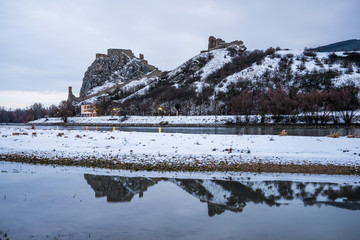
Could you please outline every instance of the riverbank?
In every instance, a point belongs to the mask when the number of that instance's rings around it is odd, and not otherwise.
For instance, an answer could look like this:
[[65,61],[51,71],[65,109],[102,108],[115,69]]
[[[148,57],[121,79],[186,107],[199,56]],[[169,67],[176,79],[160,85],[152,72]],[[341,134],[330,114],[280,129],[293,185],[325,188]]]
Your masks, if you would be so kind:
[[[311,127],[360,127],[360,116],[357,116],[355,121],[351,124],[346,124],[340,121],[337,123],[329,122],[325,124],[310,124],[299,121],[297,123],[285,122],[274,122],[269,116],[267,122],[261,124],[260,116],[253,115],[249,117],[247,122],[246,116],[225,115],[220,115],[218,116],[126,116],[128,117],[120,116],[110,116],[88,117],[68,117],[66,124],[60,117],[48,118],[43,118],[27,123],[30,125],[44,125],[67,126],[107,126],[130,127],[159,127],[163,126],[172,127],[225,127],[227,126],[232,127],[237,126],[242,127],[246,126],[269,127],[280,127],[289,128],[304,127],[302,128]],[[241,120],[240,122],[235,121],[237,118]]]
[[103,132],[80,130],[64,130],[32,129],[28,127],[18,128],[0,128],[0,156],[2,161],[10,161],[39,164],[64,165],[106,168],[113,169],[165,171],[238,171],[261,172],[311,173],[328,174],[358,174],[360,162],[360,139],[344,137],[335,138],[325,137],[306,137],[284,136],[254,135],[222,135],[200,134],[158,133],[122,132],[121,131]]

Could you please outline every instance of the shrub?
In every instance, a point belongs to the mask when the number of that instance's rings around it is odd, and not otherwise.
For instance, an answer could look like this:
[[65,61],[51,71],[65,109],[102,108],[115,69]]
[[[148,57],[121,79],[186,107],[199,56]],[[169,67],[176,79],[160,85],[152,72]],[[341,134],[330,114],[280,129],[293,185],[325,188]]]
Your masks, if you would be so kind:
[[316,57],[317,56],[316,52],[310,49],[306,49],[305,47],[303,54],[308,57]]
[[357,131],[353,129],[351,134],[348,134],[347,137],[350,138],[360,138],[360,137]]
[[280,136],[287,136],[288,135],[286,130],[285,129],[283,130],[282,131],[279,135]]
[[335,132],[333,132],[329,135],[327,136],[333,138],[338,138],[340,135],[339,131]]
[[29,134],[25,132],[23,133],[17,132],[12,134],[13,135],[27,135]]

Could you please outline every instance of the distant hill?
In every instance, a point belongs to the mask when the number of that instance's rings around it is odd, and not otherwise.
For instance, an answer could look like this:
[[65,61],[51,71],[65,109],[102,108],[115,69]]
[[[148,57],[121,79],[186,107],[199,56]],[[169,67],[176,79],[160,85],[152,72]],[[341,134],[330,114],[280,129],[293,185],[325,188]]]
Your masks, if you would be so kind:
[[329,52],[348,51],[356,51],[360,50],[360,40],[356,39],[352,39],[352,40],[343,41],[327,45],[314,48],[315,51],[322,52]]

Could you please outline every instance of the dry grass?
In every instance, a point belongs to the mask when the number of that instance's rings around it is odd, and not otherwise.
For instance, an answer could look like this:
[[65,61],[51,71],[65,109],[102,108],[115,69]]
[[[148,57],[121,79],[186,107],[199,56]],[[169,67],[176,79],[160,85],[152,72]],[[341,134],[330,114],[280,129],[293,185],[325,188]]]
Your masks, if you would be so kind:
[[76,135],[75,138],[80,138],[81,140],[82,136],[78,135]]
[[226,151],[230,154],[231,152],[232,154],[233,149],[231,148],[223,150]]
[[65,134],[63,132],[59,132],[57,135],[59,137],[61,137]]
[[168,125],[169,124],[168,121],[162,121],[158,124],[161,125]]
[[339,131],[335,132],[333,132],[329,135],[328,136],[328,137],[335,138],[339,138],[341,136]]
[[32,137],[37,137],[37,133],[35,132],[33,132],[32,135]]
[[299,164],[301,165],[291,164],[256,163],[239,163],[231,164],[224,162],[211,161],[206,164],[202,165],[197,162],[190,163],[188,162],[173,162],[175,163],[167,162],[166,163],[160,162],[151,164],[134,162],[135,163],[130,163],[118,161],[113,161],[113,159],[93,159],[89,160],[88,158],[80,159],[63,158],[57,159],[41,158],[37,156],[29,156],[13,154],[0,154],[0,159],[4,161],[25,163],[64,166],[75,166],[94,167],[110,169],[121,169],[133,171],[139,171],[143,170],[148,171],[187,171],[191,172],[196,171],[202,172],[203,171],[221,171],[225,172],[229,171],[240,172],[255,172],[259,173],[263,172],[286,173],[298,173],[325,174],[358,175],[359,171],[356,166],[341,166],[329,164],[324,165],[318,164]]
[[28,133],[24,132],[25,133],[16,132],[11,134],[14,135],[28,135]]
[[355,129],[354,131],[353,129],[352,134],[347,135],[348,138],[360,138],[360,137],[357,131]]
[[279,135],[280,136],[287,136],[288,135],[286,130],[285,129],[283,130],[282,131]]

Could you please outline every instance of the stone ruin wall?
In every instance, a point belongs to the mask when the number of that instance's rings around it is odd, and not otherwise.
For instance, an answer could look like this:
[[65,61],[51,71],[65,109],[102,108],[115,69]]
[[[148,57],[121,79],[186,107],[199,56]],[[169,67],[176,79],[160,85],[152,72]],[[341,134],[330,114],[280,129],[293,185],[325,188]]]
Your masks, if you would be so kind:
[[201,53],[207,52],[212,50],[217,49],[225,48],[231,45],[243,45],[243,41],[238,41],[240,40],[233,41],[229,43],[226,43],[223,39],[219,38],[215,38],[214,36],[210,36],[208,42],[208,49],[206,50],[201,51]]
[[135,58],[135,56],[132,51],[133,50],[127,49],[109,49],[107,50],[107,54],[108,56],[115,55],[119,56],[123,53],[127,55],[132,58]]
[[125,54],[132,58],[135,58],[135,56],[132,51],[133,50],[125,49],[108,49],[107,52],[107,54],[100,53],[96,53],[96,59],[99,58],[103,57],[104,58],[108,58],[112,55],[122,56],[120,55]]
[[[96,59],[101,58],[108,58],[112,55],[122,56],[120,55],[125,54],[128,56],[132,58],[136,58],[132,51],[133,50],[127,49],[108,49],[107,52],[107,54],[100,53],[96,53]],[[144,59],[144,56],[141,52],[139,55],[139,58],[143,64],[147,66],[151,69],[153,70],[157,70],[159,69],[154,66],[149,64],[147,60]]]
[[108,55],[100,53],[96,53],[96,59],[102,57],[108,57]]

